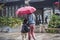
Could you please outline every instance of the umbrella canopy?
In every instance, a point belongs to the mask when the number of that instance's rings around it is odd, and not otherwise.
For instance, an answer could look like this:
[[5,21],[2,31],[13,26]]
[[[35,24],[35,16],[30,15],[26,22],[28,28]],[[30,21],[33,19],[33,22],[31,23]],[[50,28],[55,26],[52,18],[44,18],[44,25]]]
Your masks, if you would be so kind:
[[28,14],[32,13],[36,11],[36,8],[35,8],[31,6],[27,6],[19,8],[16,12],[17,15],[21,15]]

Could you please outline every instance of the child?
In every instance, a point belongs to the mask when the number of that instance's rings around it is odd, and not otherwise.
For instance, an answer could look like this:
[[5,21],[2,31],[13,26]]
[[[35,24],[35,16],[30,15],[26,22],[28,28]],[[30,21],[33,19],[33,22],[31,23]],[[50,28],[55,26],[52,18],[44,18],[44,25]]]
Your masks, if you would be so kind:
[[26,17],[23,22],[21,33],[22,33],[22,40],[24,40],[25,37],[26,39],[27,33],[29,31],[27,23],[28,23]]

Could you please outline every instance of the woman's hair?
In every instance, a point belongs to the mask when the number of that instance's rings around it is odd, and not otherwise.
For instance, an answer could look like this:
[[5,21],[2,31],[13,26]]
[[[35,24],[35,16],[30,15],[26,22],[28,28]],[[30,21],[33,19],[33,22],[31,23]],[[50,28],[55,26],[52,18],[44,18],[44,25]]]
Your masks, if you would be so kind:
[[25,6],[31,6],[29,4],[25,4]]
[[27,18],[24,18],[23,24],[26,24],[27,22]]

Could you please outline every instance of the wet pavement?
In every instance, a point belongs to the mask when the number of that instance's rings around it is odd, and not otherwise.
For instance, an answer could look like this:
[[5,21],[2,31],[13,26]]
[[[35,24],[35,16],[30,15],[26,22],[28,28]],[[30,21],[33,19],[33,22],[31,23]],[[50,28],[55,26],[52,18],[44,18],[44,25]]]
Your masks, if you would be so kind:
[[[36,40],[60,40],[60,34],[56,34],[48,33],[35,33],[36,35]],[[21,34],[19,33],[0,33],[0,40],[21,40],[22,38],[21,39]],[[26,39],[27,40],[27,36]],[[32,40],[33,40],[33,39],[32,38]]]

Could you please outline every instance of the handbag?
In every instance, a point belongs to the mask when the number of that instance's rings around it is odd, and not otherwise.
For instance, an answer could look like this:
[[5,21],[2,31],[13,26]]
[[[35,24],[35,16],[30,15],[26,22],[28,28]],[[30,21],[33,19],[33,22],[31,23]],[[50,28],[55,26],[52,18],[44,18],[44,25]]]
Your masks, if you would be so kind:
[[30,26],[29,28],[27,24],[23,24],[22,27],[21,33],[22,31],[22,33],[26,33],[30,31]]

